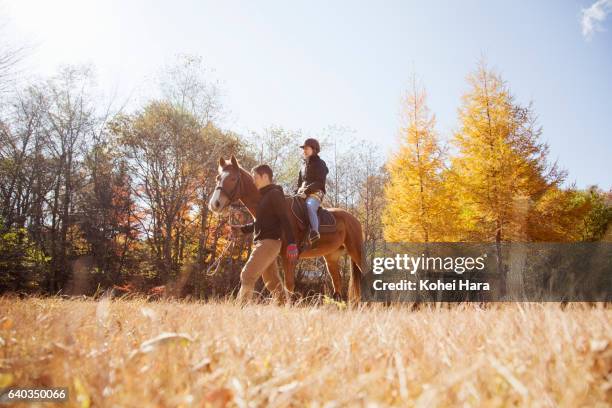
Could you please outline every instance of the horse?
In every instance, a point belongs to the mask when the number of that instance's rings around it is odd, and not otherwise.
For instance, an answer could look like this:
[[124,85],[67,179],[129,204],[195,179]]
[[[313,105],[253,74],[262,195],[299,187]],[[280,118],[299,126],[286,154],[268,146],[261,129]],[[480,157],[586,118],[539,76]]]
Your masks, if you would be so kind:
[[[331,278],[334,292],[333,297],[336,301],[346,300],[342,294],[342,284],[339,261],[345,249],[351,259],[351,273],[349,283],[348,300],[352,303],[359,303],[361,296],[361,283],[364,257],[363,250],[363,234],[360,222],[351,213],[339,208],[327,208],[336,220],[336,231],[332,233],[321,233],[321,237],[313,247],[307,249],[300,253],[299,259],[319,257],[324,257],[327,270]],[[233,203],[239,201],[247,208],[252,217],[256,218],[256,207],[260,198],[259,192],[255,185],[251,174],[239,165],[236,158],[233,154],[228,162],[220,156],[216,187],[209,201],[209,209],[215,213],[219,213]],[[296,263],[288,260],[286,250],[288,243],[283,235],[282,242],[281,255],[284,272],[284,285],[290,294],[294,294],[295,283],[294,278]],[[295,244],[299,244],[308,232],[308,227],[302,227],[290,209],[293,197],[285,196],[286,208],[296,242]]]

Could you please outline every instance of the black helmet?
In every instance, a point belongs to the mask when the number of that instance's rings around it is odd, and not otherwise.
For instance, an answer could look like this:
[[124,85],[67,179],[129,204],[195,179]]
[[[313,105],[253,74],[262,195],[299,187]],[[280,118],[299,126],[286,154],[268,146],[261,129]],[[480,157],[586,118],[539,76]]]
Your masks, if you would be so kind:
[[312,138],[307,138],[304,143],[300,148],[302,148],[302,149],[307,146],[310,146],[314,151],[317,155],[320,151],[320,147],[319,143],[316,139]]

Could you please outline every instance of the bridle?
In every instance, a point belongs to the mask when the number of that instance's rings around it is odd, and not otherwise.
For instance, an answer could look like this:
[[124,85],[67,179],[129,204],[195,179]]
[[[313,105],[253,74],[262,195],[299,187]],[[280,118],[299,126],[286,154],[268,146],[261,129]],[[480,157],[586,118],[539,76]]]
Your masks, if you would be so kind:
[[231,191],[229,192],[220,184],[215,187],[215,190],[220,190],[229,199],[230,203],[232,203],[237,200],[241,192],[242,186],[241,188],[242,182],[241,173],[239,169],[238,172],[237,181]]
[[[237,180],[231,191],[229,192],[219,183],[215,188],[215,190],[219,190],[226,195],[230,202],[229,209],[230,207],[230,212],[229,216],[231,225],[232,221],[233,212],[235,205],[233,204],[237,199],[242,189],[242,182],[241,171],[238,170]],[[209,277],[215,275],[219,270],[221,265],[221,261],[229,250],[231,253],[236,243],[236,236],[231,236],[221,253],[207,269],[206,273]]]

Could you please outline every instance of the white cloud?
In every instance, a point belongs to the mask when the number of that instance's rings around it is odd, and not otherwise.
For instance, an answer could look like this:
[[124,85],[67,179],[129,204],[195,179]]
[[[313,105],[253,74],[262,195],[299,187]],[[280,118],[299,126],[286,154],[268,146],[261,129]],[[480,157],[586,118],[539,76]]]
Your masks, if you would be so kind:
[[600,32],[605,31],[603,24],[608,14],[612,12],[612,0],[597,0],[596,2],[586,9],[582,9],[582,15],[581,22],[583,35],[587,40],[591,38],[595,32]]

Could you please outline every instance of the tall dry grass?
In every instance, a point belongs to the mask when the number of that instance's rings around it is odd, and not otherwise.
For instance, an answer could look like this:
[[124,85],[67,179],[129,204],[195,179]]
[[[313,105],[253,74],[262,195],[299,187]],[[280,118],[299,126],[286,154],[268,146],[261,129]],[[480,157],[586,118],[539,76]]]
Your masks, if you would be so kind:
[[194,303],[175,301],[147,302],[143,300],[70,300],[31,298],[23,300],[0,297],[0,381],[17,386],[70,387],[71,402],[60,406],[173,407],[184,406],[300,406],[321,407],[344,406],[568,406],[610,406],[612,402],[612,313],[609,309],[571,305],[564,309],[554,304],[493,305],[487,309],[467,304],[449,308],[425,308],[415,311],[403,306],[386,307],[378,306],[349,310],[330,305],[315,307],[281,307],[255,304],[242,309],[230,302]]

